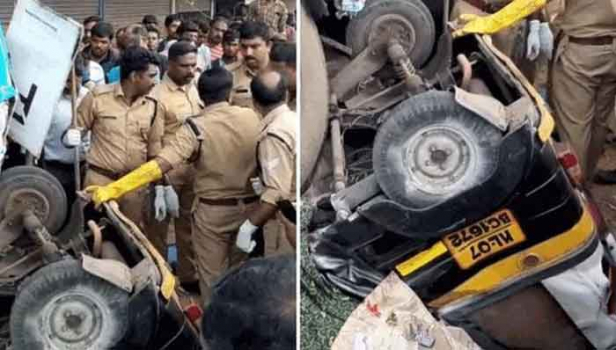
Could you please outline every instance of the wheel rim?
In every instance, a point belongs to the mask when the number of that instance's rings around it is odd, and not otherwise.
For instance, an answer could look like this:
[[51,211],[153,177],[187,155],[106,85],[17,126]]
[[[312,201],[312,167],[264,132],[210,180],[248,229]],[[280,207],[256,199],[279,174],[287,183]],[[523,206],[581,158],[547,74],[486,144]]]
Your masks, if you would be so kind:
[[27,209],[32,210],[37,217],[44,223],[48,220],[51,205],[44,194],[34,189],[25,188],[15,191],[8,197],[4,217],[10,217],[14,214],[22,212]]
[[91,298],[79,293],[70,293],[58,297],[47,305],[42,314],[44,338],[53,349],[61,349],[74,350],[88,348],[94,344],[101,335],[103,327],[103,319],[102,309],[99,303]]
[[405,48],[406,52],[410,55],[416,43],[416,32],[412,23],[402,16],[397,14],[387,14],[377,17],[371,26],[368,35],[368,39],[367,43],[371,46],[387,44],[390,40],[395,39]]
[[454,194],[465,188],[469,187],[468,179],[475,167],[478,152],[470,136],[458,130],[442,124],[422,128],[409,139],[404,160],[406,168],[415,187],[426,193],[435,195]]

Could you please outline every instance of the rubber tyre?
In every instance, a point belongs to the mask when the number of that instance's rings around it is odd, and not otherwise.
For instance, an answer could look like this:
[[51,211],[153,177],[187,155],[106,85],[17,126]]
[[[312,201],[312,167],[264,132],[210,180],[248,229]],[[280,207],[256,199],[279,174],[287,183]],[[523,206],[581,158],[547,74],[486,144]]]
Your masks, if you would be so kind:
[[300,183],[302,187],[302,194],[308,187],[311,176],[316,166],[327,131],[329,114],[328,107],[329,86],[327,76],[326,63],[320,38],[317,29],[302,7],[300,12],[301,20],[302,45],[301,94],[301,146]]
[[[25,281],[17,295],[11,311],[10,329],[14,350],[93,350],[112,348],[122,340],[128,328],[128,309],[129,297],[128,293],[103,280],[91,275],[81,268],[80,262],[72,259],[53,263],[42,268]],[[71,330],[72,339],[62,340],[63,335],[51,339],[51,324],[55,324],[57,330],[65,329],[70,322],[67,318],[67,313],[73,312],[77,315],[83,315],[86,309],[95,311],[86,315],[86,319],[92,320],[96,318],[98,322],[80,323],[85,328],[89,328],[90,335],[77,338],[75,329]],[[57,322],[52,322],[51,317],[55,316]],[[64,330],[64,335],[70,332]],[[72,300],[72,304],[65,302]]]
[[67,197],[62,186],[56,178],[48,172],[40,168],[31,166],[18,166],[9,169],[0,174],[0,221],[5,216],[10,196],[17,191],[24,190],[31,190],[37,193],[37,196],[43,197],[48,204],[45,214],[35,210],[36,215],[51,234],[55,234],[62,226],[66,218],[68,211]]
[[[377,181],[385,194],[391,199],[405,206],[415,209],[425,209],[442,202],[486,180],[493,172],[498,164],[498,151],[502,138],[501,132],[481,117],[457,104],[452,93],[436,91],[421,94],[404,101],[393,110],[390,116],[377,132],[373,152],[373,165]],[[443,168],[433,163],[435,152],[449,152],[445,159]]]
[[355,56],[362,52],[368,45],[370,31],[373,24],[377,18],[386,15],[400,15],[411,23],[415,31],[416,41],[412,50],[408,53],[411,60],[416,67],[421,67],[427,60],[432,52],[436,39],[436,32],[434,20],[429,10],[421,0],[385,0],[377,2],[373,2],[369,4],[354,18],[350,22],[346,31],[346,41]]

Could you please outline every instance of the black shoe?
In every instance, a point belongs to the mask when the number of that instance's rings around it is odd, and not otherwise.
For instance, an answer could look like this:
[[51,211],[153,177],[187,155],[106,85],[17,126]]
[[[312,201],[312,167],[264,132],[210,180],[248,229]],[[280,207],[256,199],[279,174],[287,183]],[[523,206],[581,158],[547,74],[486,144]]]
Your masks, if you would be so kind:
[[594,182],[598,184],[616,184],[616,169],[612,170],[598,170],[595,175],[593,179]]

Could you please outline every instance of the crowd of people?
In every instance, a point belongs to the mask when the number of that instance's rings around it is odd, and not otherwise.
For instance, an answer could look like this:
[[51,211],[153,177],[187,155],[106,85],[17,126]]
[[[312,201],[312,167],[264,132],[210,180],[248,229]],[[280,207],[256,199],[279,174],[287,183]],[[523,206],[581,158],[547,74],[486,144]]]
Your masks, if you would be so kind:
[[[249,300],[229,300],[224,291],[233,289],[232,280],[242,284],[252,268],[259,276],[252,288],[258,293],[272,287],[258,285],[275,277],[281,286],[268,292],[293,299],[268,311],[295,321],[295,211],[296,143],[298,124],[296,110],[296,48],[292,18],[281,0],[257,0],[234,18],[217,16],[209,21],[191,21],[174,14],[167,16],[162,31],[155,16],[145,15],[142,22],[118,28],[96,16],[83,20],[84,37],[70,77],[56,109],[40,163],[61,182],[70,201],[76,200],[74,165],[78,156],[83,164],[83,187],[96,206],[116,199],[123,213],[139,226],[157,249],[172,260],[167,248],[174,242],[177,247],[176,275],[182,286],[198,295],[206,309],[204,321],[215,325],[217,317],[247,317],[230,313],[221,305],[236,302],[244,308],[254,307]],[[276,336],[285,341],[295,337],[295,327],[280,323],[286,334]],[[210,331],[207,335],[215,344],[233,344]],[[73,97],[78,105],[74,124],[71,106]],[[234,269],[254,257],[246,268]],[[259,332],[252,329],[253,339],[259,339]],[[255,266],[270,266],[268,272]],[[216,282],[229,271],[223,282]]]

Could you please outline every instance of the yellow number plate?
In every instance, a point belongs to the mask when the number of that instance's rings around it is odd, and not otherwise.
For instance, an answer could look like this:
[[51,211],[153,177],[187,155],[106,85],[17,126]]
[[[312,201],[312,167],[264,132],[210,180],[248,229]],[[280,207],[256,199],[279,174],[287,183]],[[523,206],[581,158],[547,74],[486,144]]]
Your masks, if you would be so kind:
[[513,215],[509,210],[502,210],[463,229],[448,235],[443,238],[443,242],[458,264],[463,269],[468,269],[483,260],[499,252],[526,241],[526,238],[520,226]]

